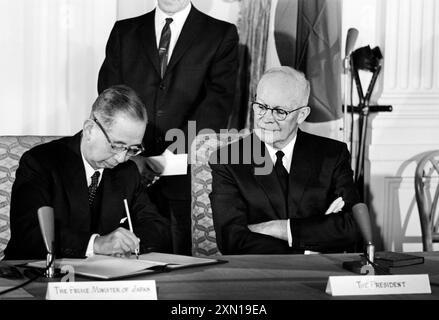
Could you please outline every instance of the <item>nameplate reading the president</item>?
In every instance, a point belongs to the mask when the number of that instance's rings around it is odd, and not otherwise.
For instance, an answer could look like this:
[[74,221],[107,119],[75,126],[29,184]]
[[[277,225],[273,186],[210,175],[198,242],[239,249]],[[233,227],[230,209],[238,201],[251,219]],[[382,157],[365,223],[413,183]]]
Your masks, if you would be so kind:
[[431,294],[431,289],[428,274],[415,274],[411,275],[382,275],[360,276],[330,276],[327,283],[326,292],[327,293],[333,296],[362,295],[376,295],[399,294]]
[[110,281],[76,282],[53,282],[48,284],[46,295],[46,300],[157,300],[157,293],[155,280],[142,280],[138,281]]

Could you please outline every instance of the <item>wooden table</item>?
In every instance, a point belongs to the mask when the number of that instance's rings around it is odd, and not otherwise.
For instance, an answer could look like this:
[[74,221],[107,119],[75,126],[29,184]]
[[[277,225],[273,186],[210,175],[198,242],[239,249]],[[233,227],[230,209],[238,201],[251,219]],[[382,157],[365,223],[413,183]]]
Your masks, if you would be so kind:
[[[328,276],[354,275],[341,267],[344,261],[359,260],[359,254],[327,254],[305,255],[248,255],[226,256],[219,257],[229,263],[176,270],[169,272],[136,277],[129,280],[150,279],[156,280],[159,300],[291,300],[314,299],[322,300],[333,299],[337,300],[344,299],[380,299],[439,300],[439,252],[435,253],[413,253],[425,257],[425,264],[392,269],[393,274],[416,274],[425,273],[429,274],[432,294],[400,295],[367,296],[333,297],[325,293]],[[23,288],[34,297],[32,299],[44,299],[46,288],[46,283],[34,282]],[[0,286],[11,285],[19,282],[0,278]],[[77,281],[91,280],[84,278],[76,277]],[[24,261],[12,261],[17,264]],[[0,296],[0,299],[4,299],[8,296]]]

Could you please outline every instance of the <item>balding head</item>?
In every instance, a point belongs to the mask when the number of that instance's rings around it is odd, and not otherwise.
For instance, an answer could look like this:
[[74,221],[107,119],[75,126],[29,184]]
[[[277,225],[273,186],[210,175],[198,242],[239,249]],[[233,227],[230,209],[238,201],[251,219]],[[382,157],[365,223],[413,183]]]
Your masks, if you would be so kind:
[[271,68],[264,73],[259,82],[257,88],[257,96],[266,93],[263,91],[274,91],[279,93],[284,98],[290,101],[291,104],[298,106],[307,106],[310,93],[310,86],[309,82],[305,77],[303,73],[287,66],[281,66],[279,67]]

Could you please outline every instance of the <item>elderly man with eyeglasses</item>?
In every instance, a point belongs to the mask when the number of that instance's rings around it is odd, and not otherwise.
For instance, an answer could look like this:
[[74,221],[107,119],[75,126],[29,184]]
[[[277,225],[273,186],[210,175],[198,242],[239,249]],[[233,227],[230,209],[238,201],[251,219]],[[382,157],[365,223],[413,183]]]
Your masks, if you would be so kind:
[[[46,254],[37,216],[37,211],[40,207],[49,206],[54,208],[55,218],[55,253],[57,257],[83,257],[97,254],[127,256],[140,249],[140,253],[151,251],[171,252],[171,242],[169,221],[160,215],[141,185],[141,178],[134,162],[127,160],[143,151],[142,141],[147,123],[147,115],[145,106],[135,92],[127,86],[113,86],[102,92],[93,104],[90,118],[85,120],[82,131],[71,137],[67,137],[37,146],[24,153],[20,160],[12,190],[10,220],[11,238],[5,251],[6,259],[35,259],[44,258]],[[124,204],[126,198],[134,231],[125,228],[123,223],[127,216]]]
[[352,214],[352,208],[361,202],[353,181],[353,174],[350,164],[350,155],[345,144],[334,140],[306,133],[300,130],[299,126],[307,117],[312,109],[307,105],[311,87],[303,74],[289,67],[284,66],[268,70],[259,81],[253,106],[255,127],[253,133],[213,154],[210,160],[213,180],[210,197],[218,247],[223,254],[278,254],[303,253],[307,250],[322,252],[340,252],[353,249],[360,237],[359,229]]

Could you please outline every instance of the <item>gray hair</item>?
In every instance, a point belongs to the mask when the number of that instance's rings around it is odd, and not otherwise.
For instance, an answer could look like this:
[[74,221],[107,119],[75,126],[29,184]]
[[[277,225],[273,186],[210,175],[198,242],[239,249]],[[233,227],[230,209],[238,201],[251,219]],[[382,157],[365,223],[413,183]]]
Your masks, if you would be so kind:
[[147,114],[145,105],[135,91],[126,85],[115,85],[104,90],[96,99],[92,107],[92,115],[99,115],[101,121],[110,127],[113,122],[115,117],[118,113],[123,113],[133,118],[131,119],[148,122]]

